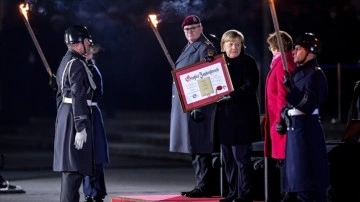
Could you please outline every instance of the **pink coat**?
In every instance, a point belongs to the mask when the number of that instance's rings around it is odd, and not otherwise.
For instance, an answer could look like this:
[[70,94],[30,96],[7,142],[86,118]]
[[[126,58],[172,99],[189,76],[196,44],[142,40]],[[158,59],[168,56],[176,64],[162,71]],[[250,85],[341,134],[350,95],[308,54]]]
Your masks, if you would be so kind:
[[[286,90],[283,84],[285,72],[283,69],[282,61],[280,51],[274,55],[270,66],[270,70],[267,75],[265,89],[265,108],[266,118],[264,128],[265,137],[264,152],[265,157],[271,157],[275,159],[285,159],[285,153],[286,135],[279,134],[276,130],[276,125],[280,120],[280,113],[286,102],[285,100]],[[291,74],[296,66],[294,62],[293,57],[291,52],[286,52],[285,54],[287,62],[288,70]]]

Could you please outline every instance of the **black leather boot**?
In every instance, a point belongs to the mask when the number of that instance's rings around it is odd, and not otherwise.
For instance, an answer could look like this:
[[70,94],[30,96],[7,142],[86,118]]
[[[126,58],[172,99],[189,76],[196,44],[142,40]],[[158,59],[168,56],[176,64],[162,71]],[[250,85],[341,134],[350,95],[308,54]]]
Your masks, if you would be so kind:
[[286,192],[283,196],[281,201],[279,202],[298,202],[297,195],[296,193],[288,192]]
[[84,202],[94,202],[93,198],[90,196],[85,196],[85,198]]
[[96,196],[94,197],[93,198],[93,202],[104,202],[104,198],[106,197],[100,196]]

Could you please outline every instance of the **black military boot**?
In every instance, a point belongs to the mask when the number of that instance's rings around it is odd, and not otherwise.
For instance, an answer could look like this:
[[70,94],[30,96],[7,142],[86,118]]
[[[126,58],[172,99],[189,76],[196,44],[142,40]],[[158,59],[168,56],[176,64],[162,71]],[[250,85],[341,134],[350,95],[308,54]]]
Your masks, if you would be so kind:
[[90,196],[85,196],[85,198],[84,202],[93,202],[96,200],[92,200],[94,199]]
[[284,193],[284,194],[281,201],[279,202],[298,202],[297,195],[296,193],[288,192]]
[[93,202],[104,202],[104,198],[106,197],[99,196],[95,196],[94,198],[93,196]]

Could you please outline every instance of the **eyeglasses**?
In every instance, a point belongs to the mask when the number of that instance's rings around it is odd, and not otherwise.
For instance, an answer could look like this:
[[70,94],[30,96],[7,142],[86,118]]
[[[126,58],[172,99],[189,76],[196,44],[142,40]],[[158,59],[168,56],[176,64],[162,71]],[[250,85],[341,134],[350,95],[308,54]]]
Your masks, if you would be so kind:
[[198,26],[189,27],[182,29],[185,31],[193,31],[197,28],[201,26],[202,25],[198,25]]
[[271,52],[273,48],[273,47],[269,46],[268,48]]

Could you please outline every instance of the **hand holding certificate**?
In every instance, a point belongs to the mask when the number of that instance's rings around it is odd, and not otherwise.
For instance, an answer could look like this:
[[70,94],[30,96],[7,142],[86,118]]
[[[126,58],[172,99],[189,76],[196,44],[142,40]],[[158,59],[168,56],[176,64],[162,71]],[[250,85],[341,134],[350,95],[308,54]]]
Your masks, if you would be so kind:
[[172,73],[177,89],[182,106],[184,112],[185,112],[216,102],[223,96],[228,94],[233,91],[233,88],[230,76],[227,67],[224,56],[222,54],[214,57],[216,58],[211,62],[201,62],[179,69],[173,70]]

